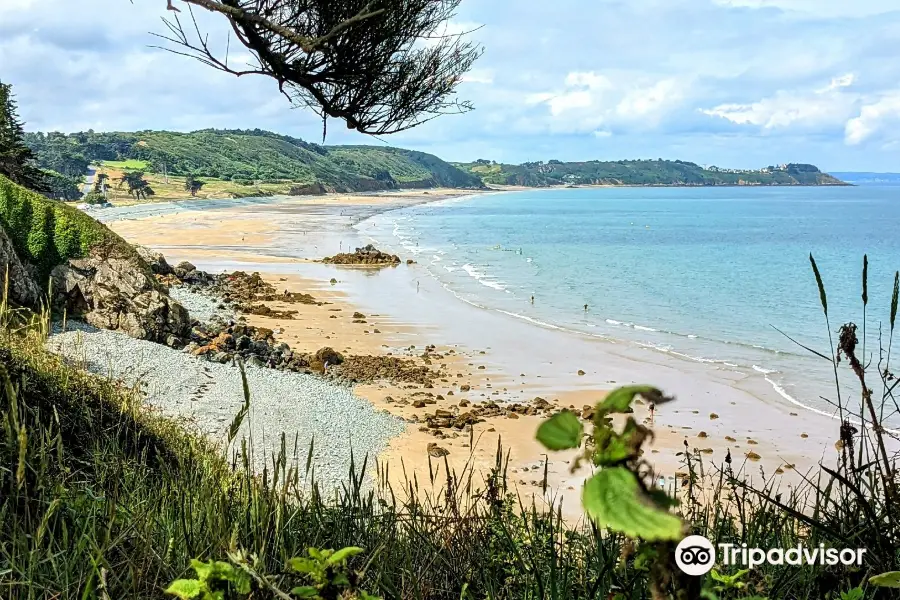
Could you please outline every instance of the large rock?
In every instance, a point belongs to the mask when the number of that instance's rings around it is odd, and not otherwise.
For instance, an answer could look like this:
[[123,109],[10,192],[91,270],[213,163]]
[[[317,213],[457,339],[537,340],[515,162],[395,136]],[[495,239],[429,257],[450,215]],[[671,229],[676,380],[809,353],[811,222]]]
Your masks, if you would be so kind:
[[351,265],[395,265],[401,262],[399,257],[380,251],[371,244],[361,248],[356,248],[354,253],[343,253],[330,257],[325,258],[321,261],[328,264]]
[[136,244],[134,247],[139,256],[148,263],[153,273],[165,276],[174,274],[174,270],[166,260],[162,253],[150,249]]
[[124,257],[109,257],[93,256],[88,258],[70,260],[67,264],[59,265],[52,270],[53,288],[57,302],[64,305],[69,313],[82,316],[86,322],[100,328],[122,331],[133,337],[174,345],[189,334],[190,319],[186,309],[168,296],[167,292],[155,282],[146,265],[138,256]]
[[40,303],[42,295],[41,289],[34,277],[33,269],[19,258],[11,241],[4,229],[0,226],[0,269],[0,296],[2,296],[2,286],[8,284],[9,296],[11,301],[19,305],[30,307],[37,307]]

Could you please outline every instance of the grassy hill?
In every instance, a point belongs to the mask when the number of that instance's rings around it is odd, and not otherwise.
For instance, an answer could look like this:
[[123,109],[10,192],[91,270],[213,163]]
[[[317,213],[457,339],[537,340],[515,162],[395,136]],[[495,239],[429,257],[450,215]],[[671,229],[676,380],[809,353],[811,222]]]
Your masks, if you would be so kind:
[[525,163],[520,165],[502,164],[486,160],[480,160],[470,163],[455,163],[460,168],[479,177],[487,184],[539,187],[562,185],[636,185],[659,186],[720,186],[743,185],[848,185],[843,182],[821,171],[813,165],[801,164],[790,164],[753,170],[722,169],[715,167],[704,168],[694,163],[677,160],[639,160],[564,162],[554,160]]
[[442,187],[475,188],[483,186],[480,179],[429,154],[385,146],[325,146],[261,130],[204,130],[188,133],[160,131],[58,134],[30,133],[25,139],[36,155],[40,166],[64,174],[82,174],[90,163],[103,162],[113,176],[122,170],[133,169],[172,176],[182,185],[186,176],[200,178],[207,183],[202,195],[244,195],[298,191],[311,186],[341,192],[420,187]]

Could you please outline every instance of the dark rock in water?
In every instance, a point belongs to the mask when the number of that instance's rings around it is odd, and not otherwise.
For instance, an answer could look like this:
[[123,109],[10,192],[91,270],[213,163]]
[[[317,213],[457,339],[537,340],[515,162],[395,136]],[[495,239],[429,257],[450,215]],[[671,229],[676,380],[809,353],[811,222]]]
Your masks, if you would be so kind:
[[[36,282],[34,270],[30,265],[20,259],[16,252],[12,242],[2,227],[0,227],[0,260],[3,270],[0,277],[6,278],[8,273],[9,296],[14,303],[29,307],[37,307],[42,297],[41,287]],[[0,281],[0,286],[4,285]]]
[[86,322],[99,328],[123,331],[132,337],[165,343],[169,336],[187,337],[190,326],[188,311],[177,302],[169,297],[167,291],[154,280],[146,264],[139,256],[119,257],[94,255],[87,258],[73,259],[64,264],[56,266],[51,273],[55,297],[53,302],[64,306],[69,314],[82,316]]
[[143,246],[135,245],[134,247],[139,256],[147,262],[150,266],[151,270],[154,274],[163,276],[172,275],[176,272],[168,263],[162,253],[154,251]]
[[323,262],[329,264],[356,265],[395,265],[401,262],[399,257],[395,255],[391,255],[380,251],[370,244],[362,248],[356,248],[354,253],[343,253],[330,257],[323,258]]
[[265,363],[256,355],[251,355],[247,361],[247,364],[252,366],[259,367],[266,367]]
[[188,261],[183,261],[174,267],[174,273],[178,278],[184,279],[185,275],[191,272],[196,271],[196,267]]

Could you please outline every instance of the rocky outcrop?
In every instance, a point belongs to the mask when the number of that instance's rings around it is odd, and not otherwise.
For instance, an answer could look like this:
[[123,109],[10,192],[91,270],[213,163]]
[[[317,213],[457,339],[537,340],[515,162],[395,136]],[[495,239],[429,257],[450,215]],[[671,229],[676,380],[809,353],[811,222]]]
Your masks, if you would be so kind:
[[291,187],[287,195],[295,196],[306,195],[323,195],[329,191],[319,182],[303,186],[297,185]]
[[356,248],[355,252],[351,253],[343,253],[330,257],[324,258],[322,262],[328,264],[351,265],[395,265],[401,262],[399,257],[395,255],[391,255],[380,251],[371,244],[361,248]]
[[100,328],[118,330],[138,339],[145,339],[178,347],[183,346],[190,329],[190,319],[186,309],[168,296],[168,292],[154,280],[145,263],[138,255],[114,257],[95,255],[87,258],[73,259],[54,268],[51,275],[56,303],[65,307],[69,314],[81,316],[86,322]]
[[26,263],[21,260],[16,252],[12,242],[3,228],[0,226],[0,264],[3,270],[0,275],[6,281],[0,281],[0,291],[3,285],[8,285],[9,299],[16,304],[28,307],[37,307],[42,297],[41,287],[37,284],[32,268]]
[[153,274],[158,275],[165,276],[174,274],[174,270],[166,260],[162,253],[150,249],[136,244],[134,247],[139,256],[148,263]]

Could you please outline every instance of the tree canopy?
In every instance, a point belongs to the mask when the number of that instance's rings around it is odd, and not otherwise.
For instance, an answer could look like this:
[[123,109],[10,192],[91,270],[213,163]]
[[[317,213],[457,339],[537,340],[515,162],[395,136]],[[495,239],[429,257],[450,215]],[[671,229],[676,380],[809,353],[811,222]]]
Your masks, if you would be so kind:
[[129,194],[137,200],[145,199],[154,194],[154,192],[144,177],[144,171],[125,171],[120,179],[120,185],[127,185]]
[[44,173],[34,165],[34,156],[31,150],[24,142],[25,135],[22,123],[19,119],[16,105],[10,85],[0,82],[0,173],[15,183],[34,190],[45,192],[49,190]]
[[[414,127],[439,115],[471,110],[471,103],[455,99],[456,88],[481,53],[479,45],[463,40],[463,34],[444,35],[442,31],[462,0],[240,0],[177,0],[187,11],[187,16],[170,0],[168,6],[174,16],[164,21],[169,33],[159,36],[173,45],[165,49],[197,59],[211,67],[239,76],[256,73],[276,80],[283,95],[294,105],[310,108],[323,119],[323,138],[327,117],[342,119],[350,129],[371,134],[389,134]],[[255,64],[242,68],[229,61],[230,39],[223,52],[213,48],[194,17],[195,6],[226,18],[236,39],[253,55]]]

